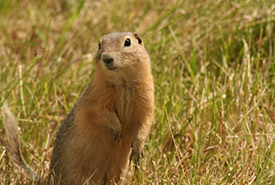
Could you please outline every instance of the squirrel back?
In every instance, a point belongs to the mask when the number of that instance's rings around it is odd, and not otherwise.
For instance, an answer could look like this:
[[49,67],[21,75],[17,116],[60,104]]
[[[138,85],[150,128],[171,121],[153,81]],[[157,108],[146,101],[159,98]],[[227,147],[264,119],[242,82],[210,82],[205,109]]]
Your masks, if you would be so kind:
[[[84,91],[78,99],[70,112],[62,122],[56,136],[50,167],[50,172],[48,184],[62,184],[71,185],[87,183],[92,184],[116,184],[125,176],[129,162],[133,157],[135,164],[139,164],[139,160],[143,153],[143,148],[145,140],[148,135],[152,122],[154,111],[154,86],[150,58],[138,34],[129,32],[113,33],[104,36],[100,39],[99,46],[95,59],[96,69],[93,80]],[[16,165],[22,169],[31,178],[35,179],[39,182],[42,181],[25,162],[21,154],[16,119],[8,108],[4,107],[6,118],[5,126],[7,133],[7,147]]]

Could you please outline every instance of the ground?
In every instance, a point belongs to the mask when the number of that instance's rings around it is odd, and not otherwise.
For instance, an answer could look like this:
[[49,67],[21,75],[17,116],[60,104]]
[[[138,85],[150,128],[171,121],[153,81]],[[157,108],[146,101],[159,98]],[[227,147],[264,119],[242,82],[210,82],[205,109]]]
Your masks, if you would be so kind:
[[[168,1],[146,0],[142,1],[132,0],[111,1],[43,0],[39,1],[31,0],[0,0],[0,108],[5,100],[19,121],[21,145],[24,158],[37,173],[44,177],[48,174],[49,163],[56,131],[80,94],[92,78],[94,70],[93,56],[97,49],[99,38],[105,34],[117,31],[135,31],[144,39],[145,45],[152,59],[152,68],[155,81],[155,103],[156,111],[153,125],[145,146],[142,162],[136,171],[131,164],[125,184],[275,184],[275,178],[275,16],[275,2],[263,0],[226,1],[220,0],[172,0]],[[0,119],[0,184],[32,184],[31,180],[26,179],[10,162],[3,145],[5,133],[3,129],[3,118],[1,114]]]

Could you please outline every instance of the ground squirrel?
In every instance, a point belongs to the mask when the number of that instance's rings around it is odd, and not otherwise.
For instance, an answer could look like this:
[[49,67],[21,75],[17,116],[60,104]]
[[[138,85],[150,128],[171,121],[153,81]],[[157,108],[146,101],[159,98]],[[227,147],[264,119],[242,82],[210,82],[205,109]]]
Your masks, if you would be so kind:
[[[150,129],[153,117],[154,107],[154,89],[150,58],[138,34],[129,32],[122,33],[113,33],[103,36],[100,40],[97,53],[95,58],[96,64],[96,68],[93,80],[84,91],[75,104],[72,110],[64,120],[60,128],[57,133],[52,156],[50,168],[50,181],[62,184],[77,185],[87,182],[90,184],[111,184],[118,183],[121,177],[125,175],[129,163],[129,159],[133,157],[137,164],[142,152],[144,143]],[[21,166],[29,171],[32,170],[26,167],[24,161],[19,155],[18,161],[23,160]],[[8,138],[13,139],[7,131]],[[4,127],[8,127],[10,123],[6,123]],[[21,152],[17,152],[18,156]],[[15,144],[15,147],[20,146]]]

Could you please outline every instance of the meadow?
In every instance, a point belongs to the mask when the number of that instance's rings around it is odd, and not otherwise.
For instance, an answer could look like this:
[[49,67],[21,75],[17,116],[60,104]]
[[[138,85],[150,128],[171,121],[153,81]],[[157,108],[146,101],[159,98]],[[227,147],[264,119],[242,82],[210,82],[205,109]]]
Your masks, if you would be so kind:
[[[152,61],[152,67],[155,83],[155,114],[154,123],[144,149],[144,156],[140,165],[137,169],[131,164],[124,184],[271,184],[275,184],[275,2],[271,0],[174,0],[167,1],[147,0],[96,1],[80,0],[62,0],[58,1],[50,0],[0,0],[0,108],[5,100],[18,120],[19,124],[22,153],[28,164],[43,177],[47,176],[56,131],[80,94],[93,78],[94,66],[93,59],[100,37],[111,32],[131,31],[139,33],[144,42]],[[22,175],[11,163],[4,146],[3,117],[1,113],[0,120],[0,184],[33,184],[33,182]]]

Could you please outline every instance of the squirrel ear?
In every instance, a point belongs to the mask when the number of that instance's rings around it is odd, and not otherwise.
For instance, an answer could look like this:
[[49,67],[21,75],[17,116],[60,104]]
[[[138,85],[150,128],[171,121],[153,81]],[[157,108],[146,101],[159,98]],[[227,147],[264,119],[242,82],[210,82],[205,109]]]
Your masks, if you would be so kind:
[[136,33],[133,34],[136,39],[137,39],[139,44],[143,45],[143,42],[139,35]]

